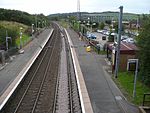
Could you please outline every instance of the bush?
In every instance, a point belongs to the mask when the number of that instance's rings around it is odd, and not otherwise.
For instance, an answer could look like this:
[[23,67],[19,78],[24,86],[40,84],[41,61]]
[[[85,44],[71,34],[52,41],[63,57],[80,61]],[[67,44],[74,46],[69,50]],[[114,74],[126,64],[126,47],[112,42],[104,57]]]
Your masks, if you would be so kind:
[[15,44],[15,40],[18,35],[19,35],[16,29],[17,28],[5,28],[4,26],[0,26],[0,43],[5,43],[6,41],[6,35],[7,35],[12,38],[12,46],[16,45]]

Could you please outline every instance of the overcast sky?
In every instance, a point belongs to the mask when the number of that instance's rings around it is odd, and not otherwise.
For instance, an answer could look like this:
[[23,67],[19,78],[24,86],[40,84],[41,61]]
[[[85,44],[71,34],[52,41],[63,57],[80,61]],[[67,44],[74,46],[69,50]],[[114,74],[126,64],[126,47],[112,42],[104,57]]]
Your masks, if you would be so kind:
[[[42,13],[46,15],[51,14],[57,13],[61,13],[76,12],[77,10],[77,0],[0,0],[0,8],[13,9],[18,10],[25,11],[31,14],[37,14]],[[135,13],[143,14],[150,13],[150,0],[80,0],[80,11],[83,12],[94,12],[113,11],[119,11],[119,6],[123,6],[124,8],[123,10],[124,12]]]

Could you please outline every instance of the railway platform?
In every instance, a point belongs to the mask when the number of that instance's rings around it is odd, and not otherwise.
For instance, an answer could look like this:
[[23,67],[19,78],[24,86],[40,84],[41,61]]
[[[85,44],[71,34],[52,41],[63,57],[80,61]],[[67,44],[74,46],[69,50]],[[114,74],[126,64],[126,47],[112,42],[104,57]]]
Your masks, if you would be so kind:
[[12,56],[11,61],[7,62],[3,65],[0,65],[0,111],[5,104],[14,91],[17,86],[23,78],[26,73],[38,55],[41,51],[44,46],[48,40],[53,31],[53,29],[45,29],[43,32],[36,37],[34,37],[32,41],[24,47],[23,48],[24,52],[23,54],[19,54]]
[[79,38],[78,34],[73,31],[74,30],[67,29],[67,31],[73,43],[72,47],[75,49],[80,65],[83,76],[87,89],[89,95],[93,110],[94,113],[138,113],[138,107],[133,105],[132,104],[128,102],[119,89],[116,85],[111,78],[111,74],[109,72],[109,67],[105,59],[105,56],[103,55],[99,55],[94,52],[87,52],[86,49],[86,43],[83,41],[79,40]]

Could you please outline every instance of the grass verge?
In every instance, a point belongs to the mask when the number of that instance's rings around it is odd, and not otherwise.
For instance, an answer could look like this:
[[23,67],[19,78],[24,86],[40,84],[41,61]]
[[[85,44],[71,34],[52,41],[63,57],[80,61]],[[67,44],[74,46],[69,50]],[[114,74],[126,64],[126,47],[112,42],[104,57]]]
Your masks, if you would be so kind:
[[[31,39],[28,35],[23,35],[21,39],[23,45],[22,46],[26,45]],[[20,47],[20,38],[19,36],[16,40],[16,43],[17,47]]]
[[[117,84],[123,93],[127,98],[129,101],[137,105],[142,105],[143,99],[143,94],[146,93],[150,93],[150,88],[146,86],[139,81],[137,79],[136,86],[136,96],[137,97],[133,98],[133,94],[134,78],[134,73],[132,72],[119,72],[118,77],[119,78],[113,80],[117,83]],[[150,99],[146,98],[149,100],[150,100]]]

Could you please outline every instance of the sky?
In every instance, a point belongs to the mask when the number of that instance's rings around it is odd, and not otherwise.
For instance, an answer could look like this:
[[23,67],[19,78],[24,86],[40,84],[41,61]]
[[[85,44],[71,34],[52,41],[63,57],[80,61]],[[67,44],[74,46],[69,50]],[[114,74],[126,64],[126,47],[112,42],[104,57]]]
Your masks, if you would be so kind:
[[[19,10],[27,12],[31,14],[38,14],[42,13],[45,15],[53,14],[58,13],[62,13],[77,12],[77,1],[79,0],[0,0],[0,8],[11,9]],[[123,6],[123,12],[133,13],[142,14],[149,14],[150,12],[150,0],[80,0],[80,11],[83,12],[95,12],[114,11],[119,11],[119,7],[122,6]]]

